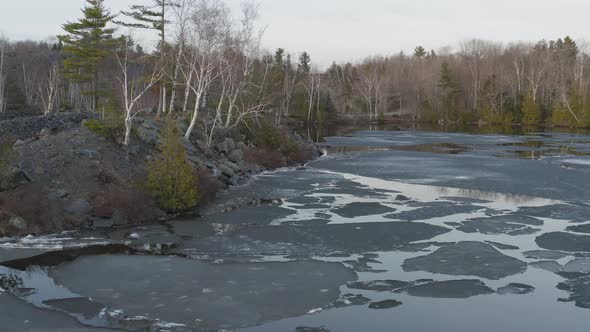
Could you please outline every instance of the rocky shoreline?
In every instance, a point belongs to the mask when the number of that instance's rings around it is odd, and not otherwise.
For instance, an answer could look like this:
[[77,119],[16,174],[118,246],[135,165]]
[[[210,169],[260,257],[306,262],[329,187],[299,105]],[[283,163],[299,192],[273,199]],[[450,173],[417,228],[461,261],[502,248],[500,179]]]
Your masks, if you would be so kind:
[[[14,141],[15,156],[7,179],[0,182],[0,237],[39,235],[71,230],[104,229],[154,223],[175,218],[179,214],[168,214],[157,208],[146,194],[139,190],[141,179],[145,177],[147,163],[157,155],[163,122],[152,118],[140,118],[135,126],[133,144],[125,149],[121,145],[90,130],[84,126],[84,121],[98,118],[94,113],[64,113],[59,115],[26,117],[0,121],[0,131]],[[183,140],[187,158],[199,176],[199,186],[202,202],[196,210],[185,211],[184,214],[200,214],[214,206],[226,205],[220,192],[247,182],[254,176],[270,169],[299,165],[320,155],[318,148],[295,132],[282,129],[283,134],[296,143],[305,154],[294,157],[287,155],[276,157],[271,164],[264,159],[273,154],[258,147],[244,135],[235,130],[220,128],[212,138],[211,145],[207,146],[205,137],[197,135],[191,141]],[[185,125],[182,120],[176,120],[181,131]]]

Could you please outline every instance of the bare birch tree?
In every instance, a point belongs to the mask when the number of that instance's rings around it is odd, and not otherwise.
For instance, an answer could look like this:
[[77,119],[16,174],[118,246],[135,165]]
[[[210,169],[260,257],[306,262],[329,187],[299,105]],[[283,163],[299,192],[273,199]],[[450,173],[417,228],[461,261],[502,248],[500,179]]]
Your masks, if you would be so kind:
[[164,65],[156,63],[151,70],[147,69],[148,65],[145,58],[141,59],[131,58],[131,44],[125,43],[122,51],[115,54],[120,71],[116,76],[116,78],[119,84],[124,104],[124,110],[125,114],[124,123],[125,127],[124,140],[123,145],[128,146],[130,142],[130,135],[135,117],[143,111],[143,109],[136,107],[141,98],[157,83],[161,80],[164,75],[165,69]]

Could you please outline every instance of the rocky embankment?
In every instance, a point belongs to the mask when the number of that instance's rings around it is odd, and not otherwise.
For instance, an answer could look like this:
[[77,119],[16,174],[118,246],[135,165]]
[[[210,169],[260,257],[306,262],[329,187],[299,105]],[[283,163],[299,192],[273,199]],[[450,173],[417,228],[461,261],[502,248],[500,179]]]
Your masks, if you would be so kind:
[[[36,117],[17,118],[0,122],[0,130],[4,137],[11,137],[14,142],[14,154],[9,173],[0,184],[0,238],[6,236],[53,233],[68,230],[119,227],[155,222],[173,217],[161,211],[142,189],[142,182],[146,174],[147,163],[157,157],[163,122],[152,119],[139,119],[135,127],[132,145],[125,149],[113,140],[99,135],[82,125],[85,120],[95,118],[94,114],[76,113]],[[243,135],[235,131],[222,129],[216,133],[210,146],[196,133],[191,141],[183,140],[188,160],[199,174],[199,187],[203,202],[198,209],[203,208],[220,190],[246,182],[253,176],[267,169],[299,164],[318,155],[317,148],[299,135],[291,132],[284,132],[306,152],[295,157],[288,155],[276,157],[271,164],[259,159],[267,155],[266,151],[256,146]],[[181,130],[186,125],[178,119],[178,124]]]

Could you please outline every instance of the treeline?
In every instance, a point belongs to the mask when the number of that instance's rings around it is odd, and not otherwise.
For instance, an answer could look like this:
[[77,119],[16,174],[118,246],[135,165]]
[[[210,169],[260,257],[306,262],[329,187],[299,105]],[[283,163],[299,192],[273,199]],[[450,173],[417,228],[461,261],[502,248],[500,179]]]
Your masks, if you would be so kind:
[[[569,38],[529,43],[503,44],[475,39],[462,42],[454,53],[448,48],[434,52],[418,46],[412,55],[399,54],[394,56],[368,58],[358,63],[334,64],[322,72],[315,67],[308,53],[292,55],[280,48],[271,53],[261,50],[262,30],[257,29],[258,7],[252,3],[244,2],[240,14],[232,13],[223,2],[210,0],[148,0],[149,5],[134,5],[127,11],[112,13],[101,0],[87,0],[80,19],[63,25],[64,33],[51,42],[12,42],[0,39],[0,112],[37,110],[46,114],[65,110],[98,112],[110,124],[123,127],[123,143],[128,145],[134,119],[139,114],[173,114],[187,119],[186,138],[198,126],[211,138],[215,129],[221,127],[249,126],[265,118],[278,122],[291,118],[310,123],[324,122],[331,116],[346,114],[366,115],[369,121],[388,121],[400,118],[418,122],[547,125],[574,127],[590,127],[590,106],[586,66],[588,58],[586,47]],[[132,31],[149,30],[159,34],[159,40],[149,53],[135,40]]]
[[432,51],[428,52],[421,46],[416,47],[413,55],[400,54],[395,56],[368,58],[357,64],[333,64],[327,71],[330,92],[338,110],[352,113],[365,112],[370,119],[379,120],[393,111],[414,121],[448,123],[520,124],[533,126],[548,125],[571,127],[590,127],[590,105],[587,67],[589,54],[568,36],[562,39],[532,43],[516,43],[507,45],[475,39],[460,43],[458,51],[452,53],[448,47],[438,52]]
[[[122,127],[124,144],[128,145],[134,119],[137,115],[151,113],[162,115],[166,113],[185,118],[189,127],[183,135],[188,138],[197,125],[211,136],[216,127],[250,126],[264,119],[279,122],[285,117],[293,116],[295,106],[301,119],[315,121],[325,109],[327,95],[321,93],[320,74],[313,71],[310,56],[304,52],[294,59],[281,48],[273,54],[261,50],[262,31],[255,28],[259,10],[254,3],[243,2],[240,15],[233,15],[224,2],[208,0],[150,0],[151,5],[134,5],[127,11],[115,14],[106,8],[103,0],[87,0],[80,19],[63,25],[64,33],[51,42],[13,42],[3,39],[0,44],[0,112],[36,110],[45,114],[62,111],[90,111],[99,113],[106,123]],[[154,52],[146,53],[131,32],[139,30],[150,30],[160,34],[159,42],[153,46]]]

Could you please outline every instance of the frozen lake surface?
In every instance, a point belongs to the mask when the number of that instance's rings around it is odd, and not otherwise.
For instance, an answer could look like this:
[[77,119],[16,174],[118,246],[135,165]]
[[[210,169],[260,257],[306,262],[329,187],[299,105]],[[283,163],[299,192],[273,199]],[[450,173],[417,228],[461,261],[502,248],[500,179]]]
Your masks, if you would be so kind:
[[358,131],[347,136],[326,138],[325,156],[298,169],[286,169],[263,174],[247,185],[229,191],[199,220],[178,220],[167,224],[84,234],[68,233],[50,236],[0,240],[0,307],[13,309],[0,312],[1,327],[15,330],[45,328],[81,330],[85,328],[172,331],[405,331],[588,331],[590,316],[590,136],[558,133],[544,133],[516,136],[390,131]]

